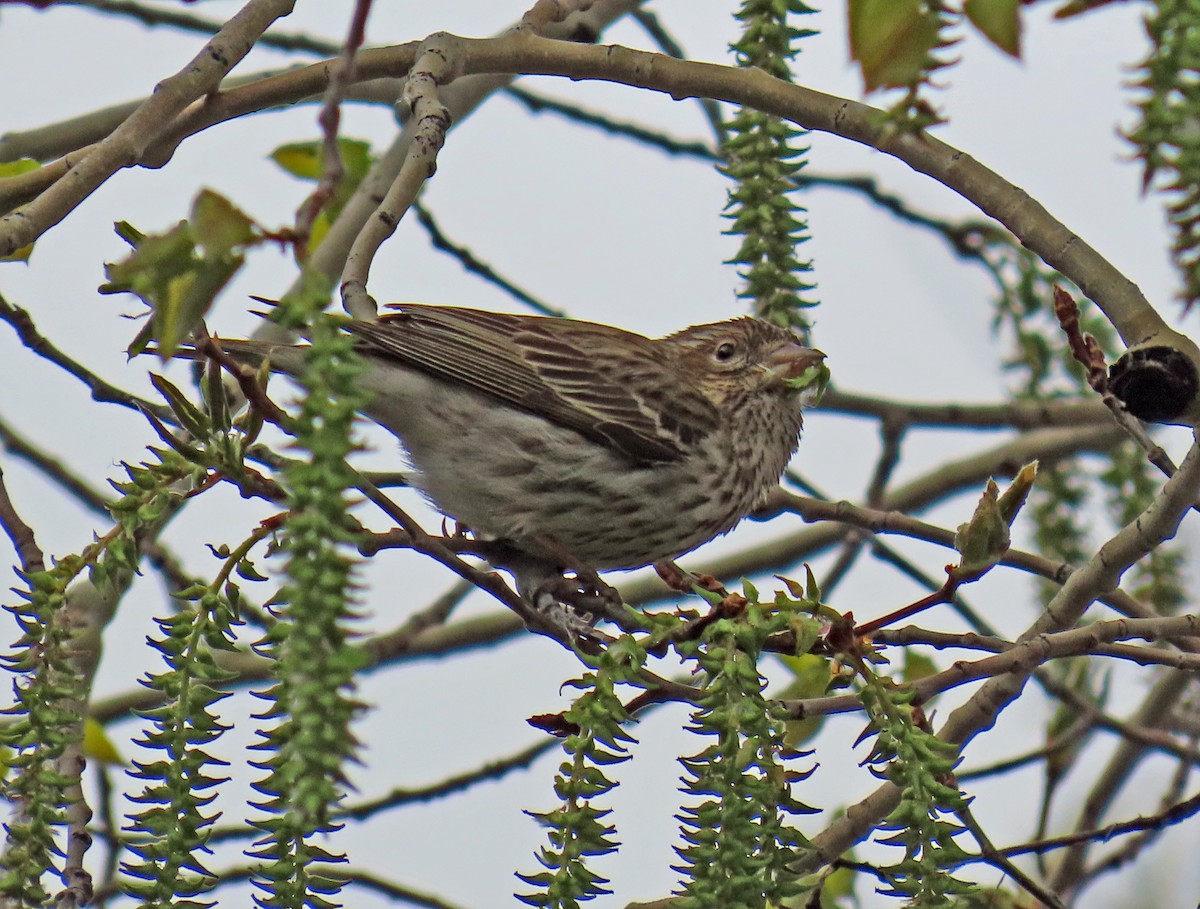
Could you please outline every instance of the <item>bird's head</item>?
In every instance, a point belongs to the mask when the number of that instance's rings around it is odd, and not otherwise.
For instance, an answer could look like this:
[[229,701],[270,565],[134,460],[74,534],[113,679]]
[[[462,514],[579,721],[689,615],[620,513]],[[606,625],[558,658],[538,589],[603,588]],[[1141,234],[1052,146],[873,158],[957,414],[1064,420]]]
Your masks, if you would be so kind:
[[690,327],[664,339],[676,353],[681,374],[719,407],[750,394],[779,394],[786,397],[798,396],[802,405],[816,403],[829,380],[824,352],[804,346],[794,332],[751,316],[724,322]]

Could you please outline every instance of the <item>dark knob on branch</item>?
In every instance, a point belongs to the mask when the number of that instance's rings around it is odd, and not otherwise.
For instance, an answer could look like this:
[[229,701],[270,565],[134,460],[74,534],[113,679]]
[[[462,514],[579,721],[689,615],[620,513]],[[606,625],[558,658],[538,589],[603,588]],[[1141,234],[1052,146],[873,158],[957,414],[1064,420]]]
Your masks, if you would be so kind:
[[1114,363],[1109,372],[1110,388],[1134,416],[1149,422],[1173,422],[1188,410],[1200,390],[1200,378],[1195,365],[1190,358],[1173,347],[1165,346],[1149,346],[1129,350]]

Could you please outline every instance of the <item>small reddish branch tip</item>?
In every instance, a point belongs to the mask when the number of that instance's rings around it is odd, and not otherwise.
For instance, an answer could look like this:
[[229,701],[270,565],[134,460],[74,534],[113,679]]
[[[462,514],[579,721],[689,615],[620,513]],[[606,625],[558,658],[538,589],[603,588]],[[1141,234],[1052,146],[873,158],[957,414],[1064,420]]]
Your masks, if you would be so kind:
[[856,637],[865,637],[893,623],[910,617],[935,606],[952,602],[963,580],[956,572],[957,565],[946,565],[947,578],[941,588],[907,606],[881,617],[865,623],[854,628],[853,632]]
[[1079,309],[1073,297],[1059,285],[1055,285],[1053,289],[1055,314],[1066,335],[1074,358],[1085,367],[1088,385],[1100,395],[1108,394],[1108,375],[1107,364],[1098,343],[1094,337],[1081,331],[1079,317]]

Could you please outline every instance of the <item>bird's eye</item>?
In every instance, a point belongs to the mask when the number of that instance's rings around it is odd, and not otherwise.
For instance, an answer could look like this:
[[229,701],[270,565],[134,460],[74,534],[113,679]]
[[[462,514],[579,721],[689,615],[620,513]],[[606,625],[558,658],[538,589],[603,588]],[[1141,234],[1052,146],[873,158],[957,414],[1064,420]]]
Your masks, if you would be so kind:
[[714,358],[717,362],[726,363],[733,359],[737,352],[737,345],[732,342],[726,341],[717,346],[714,352]]

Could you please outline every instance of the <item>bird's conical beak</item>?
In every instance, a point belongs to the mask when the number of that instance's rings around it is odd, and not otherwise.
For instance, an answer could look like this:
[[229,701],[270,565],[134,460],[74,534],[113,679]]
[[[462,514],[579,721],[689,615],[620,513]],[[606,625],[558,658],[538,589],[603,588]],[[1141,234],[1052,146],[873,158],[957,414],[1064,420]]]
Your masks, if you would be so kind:
[[766,366],[773,376],[783,379],[799,379],[809,370],[822,365],[826,355],[820,350],[804,347],[797,343],[790,343],[769,354],[764,361]]
[[805,347],[797,343],[789,343],[770,353],[763,363],[771,384],[777,384],[805,393],[806,403],[815,403],[824,391],[830,376],[829,369],[824,363],[826,356],[822,351]]

